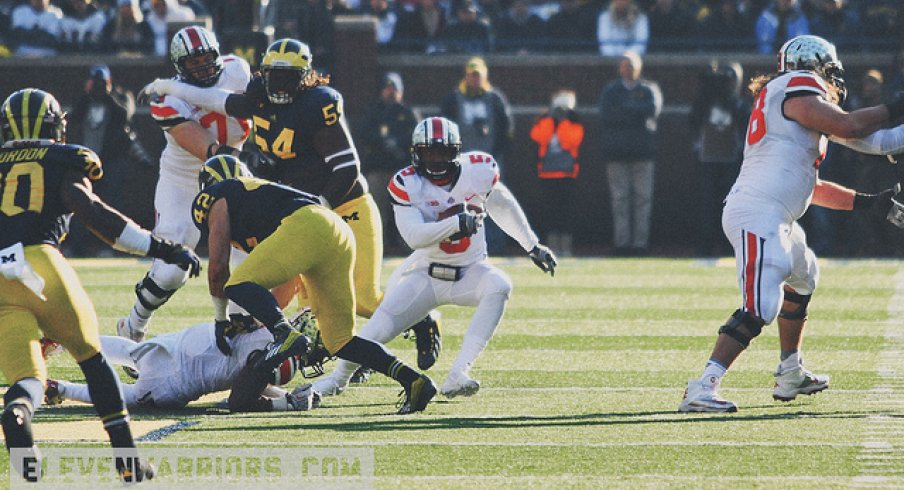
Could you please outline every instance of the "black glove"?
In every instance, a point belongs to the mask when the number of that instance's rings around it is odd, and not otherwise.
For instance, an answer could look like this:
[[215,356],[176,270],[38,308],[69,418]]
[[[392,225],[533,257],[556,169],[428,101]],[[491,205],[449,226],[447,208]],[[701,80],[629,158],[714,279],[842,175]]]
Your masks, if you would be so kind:
[[228,340],[229,339],[235,336],[236,332],[233,323],[228,320],[215,321],[215,339],[217,348],[225,355],[231,355],[232,350]]
[[181,269],[189,271],[190,277],[197,277],[201,269],[200,260],[194,251],[180,244],[152,235],[148,256],[160,259],[167,263],[179,266]]
[[229,145],[219,145],[214,155],[229,155],[234,156],[247,165],[250,171],[256,176],[267,178],[272,177],[275,173],[276,160],[271,156],[266,154],[257,148],[241,151]]
[[555,268],[557,264],[556,258],[550,249],[542,244],[537,244],[529,253],[530,259],[544,272],[549,272],[553,277],[555,272]]
[[457,215],[459,220],[459,231],[449,237],[450,241],[457,241],[463,238],[471,236],[477,233],[483,222],[484,216],[483,214],[477,214],[466,212],[462,212]]
[[884,218],[888,213],[892,206],[891,199],[901,191],[900,183],[891,188],[883,190],[876,194],[860,193],[856,193],[854,198],[853,209],[859,211],[866,211],[880,215]]

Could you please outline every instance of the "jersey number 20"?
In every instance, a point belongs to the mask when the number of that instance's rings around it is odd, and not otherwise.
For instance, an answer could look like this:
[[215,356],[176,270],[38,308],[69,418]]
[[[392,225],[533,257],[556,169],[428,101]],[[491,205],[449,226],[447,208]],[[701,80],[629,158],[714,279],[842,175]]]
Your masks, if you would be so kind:
[[[38,213],[43,209],[44,199],[44,169],[37,161],[14,163],[0,182],[0,212],[11,217],[27,211]],[[25,196],[21,197],[18,203],[16,197],[21,194],[20,187],[23,178],[27,179],[28,187]]]

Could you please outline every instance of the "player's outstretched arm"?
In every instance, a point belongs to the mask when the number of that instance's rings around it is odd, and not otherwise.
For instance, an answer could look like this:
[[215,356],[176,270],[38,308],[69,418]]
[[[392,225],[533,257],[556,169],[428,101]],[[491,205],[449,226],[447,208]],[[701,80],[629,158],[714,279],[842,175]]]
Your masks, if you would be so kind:
[[61,185],[60,192],[63,203],[71,211],[79,216],[96,236],[117,250],[136,255],[158,258],[190,272],[191,277],[199,276],[200,269],[200,260],[192,250],[179,244],[157,237],[141,227],[109,205],[93,192],[90,181],[79,172],[67,172],[65,181]]
[[488,214],[494,219],[501,229],[518,242],[527,253],[531,259],[542,271],[547,272],[554,276],[557,261],[555,256],[549,248],[539,242],[538,238],[532,229],[518,201],[507,187],[498,181],[487,199],[486,205]]
[[254,110],[254,103],[250,98],[243,94],[234,93],[215,87],[202,88],[172,79],[157,79],[144,87],[139,94],[139,101],[145,103],[150,100],[167,95],[171,95],[190,103],[201,107],[206,110],[241,118],[250,118]]
[[896,100],[888,104],[868,107],[849,112],[844,111],[836,105],[814,94],[787,98],[783,104],[783,112],[784,116],[797,122],[809,129],[842,139],[856,139],[863,138],[882,128],[885,124],[904,116],[904,98]]

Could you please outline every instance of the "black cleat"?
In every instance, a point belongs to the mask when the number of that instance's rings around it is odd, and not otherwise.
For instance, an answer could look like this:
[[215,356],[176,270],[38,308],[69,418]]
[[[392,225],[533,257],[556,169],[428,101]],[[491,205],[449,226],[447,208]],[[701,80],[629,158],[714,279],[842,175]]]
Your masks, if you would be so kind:
[[416,343],[417,353],[417,364],[419,369],[424,370],[430,369],[436,362],[441,353],[442,347],[439,317],[439,312],[433,311],[426,317],[411,327],[406,332],[406,338],[413,336]]
[[0,418],[6,446],[10,453],[10,463],[14,470],[29,482],[36,482],[40,480],[41,464],[41,453],[35,445],[31,428],[31,419],[32,415],[30,409],[21,403],[12,403],[4,409]]
[[297,355],[304,361],[306,360],[308,351],[310,345],[310,341],[307,337],[297,330],[285,324],[277,325],[277,331],[274,335],[274,341],[263,356],[258,360],[255,369],[260,369],[268,371],[275,369],[285,360],[290,357]]
[[410,386],[405,387],[404,391],[400,395],[400,406],[398,414],[403,415],[419,412],[424,410],[430,401],[437,393],[437,389],[431,379],[422,373]]
[[152,464],[136,456],[117,456],[115,459],[115,465],[120,479],[124,486],[130,486],[148,480],[152,480],[155,475],[155,469]]
[[373,372],[372,368],[367,368],[362,366],[357,369],[352,376],[349,381],[349,383],[358,384],[366,384]]

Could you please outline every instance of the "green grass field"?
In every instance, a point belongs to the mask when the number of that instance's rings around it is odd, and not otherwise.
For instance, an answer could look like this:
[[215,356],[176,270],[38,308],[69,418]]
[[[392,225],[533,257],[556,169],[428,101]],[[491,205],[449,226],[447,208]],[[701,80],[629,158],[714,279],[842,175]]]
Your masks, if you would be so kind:
[[[554,279],[543,275],[525,258],[497,262],[511,275],[516,288],[500,329],[472,373],[483,385],[476,397],[450,400],[437,397],[424,413],[405,417],[393,415],[399,387],[378,374],[368,384],[324,400],[323,408],[310,412],[231,416],[214,410],[212,402],[192,404],[184,413],[133,411],[133,420],[182,419],[197,423],[149,445],[183,444],[374,448],[376,488],[790,488],[902,487],[904,478],[904,264],[888,261],[823,261],[821,285],[812,302],[804,356],[811,369],[832,375],[831,389],[784,405],[771,399],[772,374],[779,360],[775,326],[768,327],[736,364],[723,383],[723,395],[740,405],[738,414],[680,414],[676,412],[687,380],[699,376],[719,326],[738,305],[733,262],[656,259],[565,259]],[[144,275],[146,263],[135,260],[74,261],[99,313],[103,334],[114,334],[116,319],[127,311],[133,301],[132,285]],[[151,329],[156,334],[208,320],[210,309],[205,280],[195,279],[156,315]],[[439,386],[452,363],[473,310],[444,306],[444,355],[430,373]],[[40,410],[35,420],[38,425],[75,420],[98,425],[89,406],[68,403]],[[51,359],[51,377],[78,380],[82,376],[68,355]],[[398,338],[388,348],[413,364],[414,344]],[[6,453],[0,456],[0,481],[9,481]],[[398,261],[388,261],[384,278]]]

